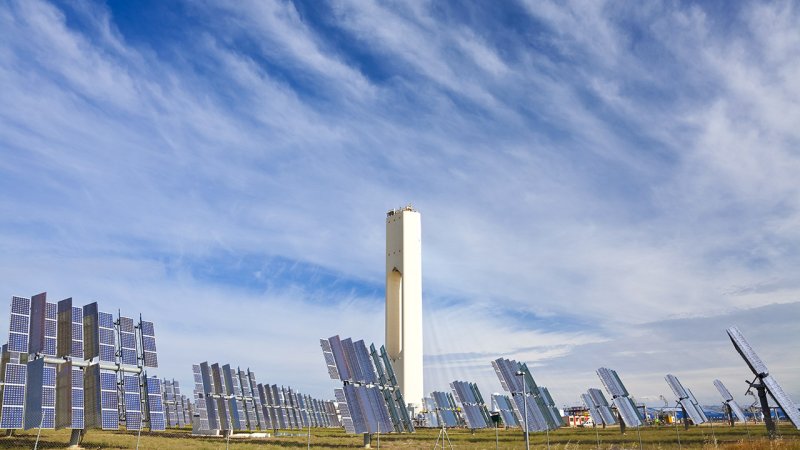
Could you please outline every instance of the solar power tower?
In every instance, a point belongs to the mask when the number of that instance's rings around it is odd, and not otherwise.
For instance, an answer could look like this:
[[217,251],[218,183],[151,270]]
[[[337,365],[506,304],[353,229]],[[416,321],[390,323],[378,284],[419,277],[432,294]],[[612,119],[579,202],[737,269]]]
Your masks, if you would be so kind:
[[526,364],[507,359],[500,358],[491,362],[504,390],[512,395],[514,410],[523,428],[527,427],[527,431],[539,432],[556,429],[563,425],[563,421],[548,392],[540,389],[535,382]]
[[735,419],[743,422],[747,422],[744,413],[738,403],[734,399],[731,393],[719,379],[715,379],[713,383],[724,400],[724,408],[728,417],[731,426],[734,426]]
[[771,396],[796,428],[800,430],[800,412],[797,406],[785,393],[777,381],[769,372],[765,364],[755,352],[737,327],[731,327],[726,330],[728,335],[737,351],[742,357],[755,376],[754,380],[749,383],[751,387],[756,389],[764,417],[765,424],[771,437],[775,437],[776,429],[770,411],[767,393]]
[[604,427],[608,425],[613,425],[617,423],[616,419],[611,410],[608,402],[600,389],[590,388],[586,394],[581,394],[581,397],[584,403],[589,410],[590,417],[595,425],[600,424]]
[[[144,405],[145,416],[151,430],[162,429],[160,386],[146,379],[145,367],[155,367],[155,339],[151,323],[140,320],[133,333],[133,360],[130,367],[122,366],[120,359],[122,353],[115,335],[118,328],[111,315],[98,312],[96,302],[79,308],[70,298],[54,303],[47,302],[46,292],[29,298],[13,297],[11,303],[9,343],[3,347],[0,372],[4,381],[0,419],[0,429],[60,428],[73,429],[72,442],[76,444],[82,430],[95,427],[117,429],[126,407],[117,401],[121,386],[116,378],[126,371],[136,374],[130,388],[140,395],[147,396]],[[157,399],[147,395],[147,389],[152,389],[155,385]],[[135,336],[148,337],[147,342],[137,342]],[[101,371],[106,374],[103,384],[99,380]],[[135,406],[140,412],[143,406],[139,403]],[[141,415],[136,426],[141,427]],[[102,314],[103,324],[97,321]],[[141,334],[140,329],[150,330]]]
[[386,221],[386,267],[385,346],[392,363],[396,369],[396,378],[407,402],[418,409],[423,396],[423,347],[421,237],[421,215],[410,206],[404,208],[388,211]]
[[683,411],[684,421],[684,426],[688,429],[689,424],[687,418],[690,418],[695,425],[699,425],[708,421],[707,417],[690,390],[684,388],[678,379],[674,375],[666,374],[665,379],[677,398],[678,405],[679,403]]
[[480,429],[489,427],[491,422],[484,400],[476,384],[474,383],[462,381],[453,381],[450,385],[453,394],[457,402],[461,404],[461,408],[468,428],[473,429]]
[[639,427],[643,424],[644,419],[629,396],[629,393],[623,384],[616,371],[606,368],[598,368],[597,373],[608,394],[612,396],[612,401],[616,408],[619,416],[621,418],[620,425],[621,430],[624,434],[625,425],[633,427]]
[[381,432],[414,432],[414,428],[390,359],[384,346],[380,347],[380,354],[372,343],[369,352],[363,340],[341,339],[338,335],[326,339],[321,339],[320,342],[330,378],[343,381],[342,389],[333,389],[339,406],[343,424],[348,433],[361,434],[369,434]]

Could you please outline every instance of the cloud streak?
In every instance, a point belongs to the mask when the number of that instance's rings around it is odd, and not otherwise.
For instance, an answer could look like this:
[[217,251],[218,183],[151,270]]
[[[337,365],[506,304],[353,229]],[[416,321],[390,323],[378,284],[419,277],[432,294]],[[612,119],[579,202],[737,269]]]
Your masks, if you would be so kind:
[[[798,142],[800,15],[795,4],[741,5],[726,11],[663,2],[622,9],[616,4],[508,3],[501,6],[435,4],[310,2],[174,3],[183,14],[147,15],[144,11],[83,3],[64,5],[32,1],[7,3],[0,12],[0,72],[0,211],[0,276],[10,295],[43,291],[157,315],[164,374],[189,383],[189,363],[232,355],[271,382],[297,381],[299,387],[320,396],[330,391],[315,339],[338,333],[382,341],[383,211],[411,202],[423,213],[427,390],[440,389],[453,377],[478,380],[486,391],[499,390],[488,362],[500,356],[530,361],[552,391],[573,398],[583,384],[596,383],[586,348],[618,364],[647,396],[665,388],[653,372],[676,347],[642,348],[631,339],[651,333],[681,335],[686,322],[707,320],[722,338],[730,315],[748,311],[770,323],[797,319],[800,206]],[[709,368],[703,351],[686,355],[698,385]],[[737,361],[725,359],[713,367],[733,375]],[[792,365],[777,357],[774,371],[789,373]],[[765,339],[772,351],[789,350],[785,342]],[[787,391],[800,392],[798,380],[786,379]],[[786,342],[797,341],[799,330],[787,328]],[[629,364],[645,355],[652,369]],[[685,344],[710,342],[711,334]]]

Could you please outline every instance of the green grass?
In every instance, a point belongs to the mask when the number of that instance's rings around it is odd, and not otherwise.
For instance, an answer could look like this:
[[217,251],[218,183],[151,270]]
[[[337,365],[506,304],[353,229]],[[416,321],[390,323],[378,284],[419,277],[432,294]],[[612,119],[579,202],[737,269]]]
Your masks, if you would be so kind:
[[[800,432],[788,425],[779,426],[779,438],[773,441],[767,440],[764,425],[725,427],[718,424],[713,426],[692,427],[689,431],[678,429],[682,448],[748,450],[800,450]],[[628,429],[627,435],[621,435],[617,427],[604,429],[563,428],[549,433],[551,450],[598,449],[597,434],[601,450],[638,449],[639,439],[636,429]],[[226,441],[221,438],[191,436],[190,429],[153,433],[142,433],[139,449],[226,449]],[[432,449],[439,433],[439,429],[420,429],[415,434],[380,435],[380,447],[388,449]],[[89,430],[83,441],[83,447],[89,449],[130,449],[136,447],[137,433]],[[261,439],[231,438],[229,448],[237,450],[307,448],[307,436],[284,436]],[[336,449],[359,448],[363,442],[363,437],[344,434],[343,430],[312,429],[311,448]],[[455,449],[495,449],[495,429],[472,432],[462,429],[450,429],[447,433]],[[675,427],[641,428],[641,441],[644,449],[679,449]],[[13,437],[0,438],[0,449],[33,448],[37,430],[30,430],[25,432],[16,432]],[[499,429],[497,442],[502,449],[524,449],[524,437],[518,429]],[[44,430],[38,448],[65,448],[69,438],[69,430]],[[531,448],[544,449],[547,445],[547,436],[543,433],[531,434]],[[372,448],[377,448],[377,439],[373,438]]]

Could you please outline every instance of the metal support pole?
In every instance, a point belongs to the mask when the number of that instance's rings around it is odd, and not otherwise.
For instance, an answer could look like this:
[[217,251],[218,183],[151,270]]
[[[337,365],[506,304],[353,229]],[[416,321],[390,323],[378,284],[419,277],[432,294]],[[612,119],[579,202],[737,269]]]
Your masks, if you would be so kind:
[[44,411],[40,409],[41,415],[39,427],[34,447],[34,450],[38,450],[38,443],[40,439],[41,432],[44,416]]
[[444,449],[445,447],[445,441],[447,441],[447,444],[451,450],[453,450],[452,442],[450,441],[449,436],[446,430],[446,427],[444,421],[442,421],[442,427],[435,443],[434,450],[438,448],[439,442],[441,439],[441,448]]
[[713,418],[709,418],[709,420],[712,436],[713,441],[714,439],[714,445],[716,449],[718,446],[716,436],[713,427]]
[[596,433],[597,446],[598,450],[600,450],[600,446],[599,431],[595,423],[593,421],[593,427]]
[[499,422],[495,421],[496,446],[496,450],[500,449],[499,448],[499,438],[498,427],[498,423]]
[[675,419],[674,421],[676,434],[679,447],[679,449],[682,449],[677,421],[677,409],[678,403],[676,403]]
[[684,429],[688,431],[689,427],[689,423],[686,410],[683,406],[682,404],[681,406],[681,410],[683,415],[683,419]]
[[69,446],[73,448],[78,448],[81,442],[82,434],[83,430],[77,429],[72,429],[71,432],[70,438],[70,442]]
[[530,450],[529,435],[528,417],[527,406],[527,389],[525,377],[525,373],[523,371],[519,371],[515,374],[522,377],[523,389],[522,396],[523,394],[524,416],[524,424],[525,446],[526,450]]
[[636,428],[637,432],[637,436],[638,436],[640,450],[643,450],[642,437],[641,439],[640,427],[638,424]]
[[764,420],[770,439],[775,439],[776,435],[776,427],[772,417],[767,397],[766,388],[764,384],[760,383],[752,386],[756,388]]
[[524,376],[523,378],[523,397],[525,425],[525,431],[524,429],[525,436],[525,440],[526,450],[530,450],[529,441],[529,429],[528,422],[527,399],[527,394],[526,390]]
[[[746,411],[745,414],[745,420],[744,424],[745,428],[748,438],[748,441],[751,445],[752,443],[752,439],[749,430],[748,423],[748,419]],[[752,407],[751,409],[751,415],[752,413]]]
[[547,445],[547,449],[550,450],[549,430],[549,429],[550,428],[545,428],[546,433]]

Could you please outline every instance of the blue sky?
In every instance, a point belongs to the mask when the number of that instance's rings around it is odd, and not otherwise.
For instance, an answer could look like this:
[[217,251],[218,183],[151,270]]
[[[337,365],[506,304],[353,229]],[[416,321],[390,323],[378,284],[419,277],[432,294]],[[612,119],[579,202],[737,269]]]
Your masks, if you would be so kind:
[[321,397],[332,396],[317,339],[337,334],[383,340],[384,212],[411,203],[423,214],[426,391],[446,389],[452,379],[476,380],[485,392],[501,390],[488,362],[501,356],[530,362],[537,380],[548,387],[559,404],[578,404],[580,392],[600,384],[593,371],[602,364],[616,368],[633,394],[650,403],[669,393],[663,375],[673,372],[705,402],[718,402],[711,380],[719,376],[739,396],[748,371],[727,340],[724,328],[738,324],[787,391],[800,398],[800,364],[795,343],[800,339],[800,182],[800,9],[792,2],[481,2],[277,2],[259,1],[50,2],[8,1],[0,8],[0,248],[0,281],[7,297],[47,291],[53,300],[68,297],[155,320],[162,366],[157,374],[191,384],[190,364],[206,360],[250,366],[262,382],[285,384]]

